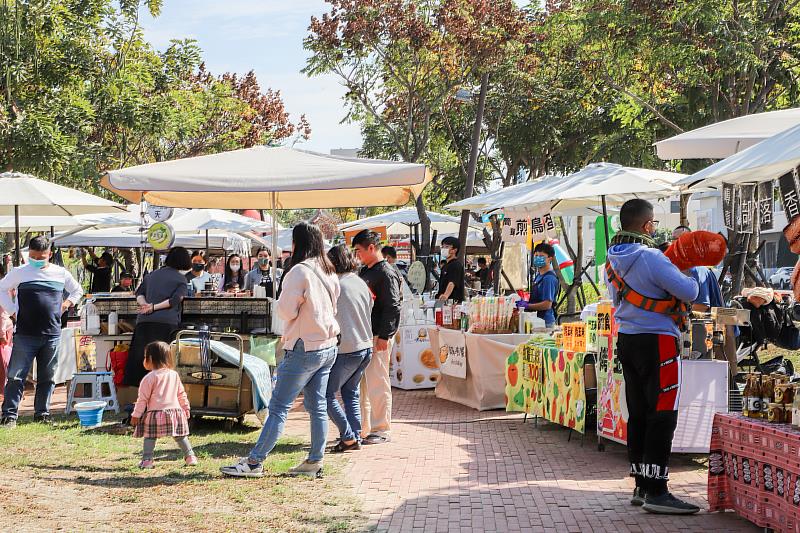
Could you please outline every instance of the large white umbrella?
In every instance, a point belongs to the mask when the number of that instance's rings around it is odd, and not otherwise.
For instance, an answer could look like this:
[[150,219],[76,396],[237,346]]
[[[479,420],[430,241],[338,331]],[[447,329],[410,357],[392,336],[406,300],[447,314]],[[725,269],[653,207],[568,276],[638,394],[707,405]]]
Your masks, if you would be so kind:
[[[88,213],[105,212],[115,212],[125,210],[122,206],[106,199],[40,179],[30,175],[16,172],[0,173],[0,216],[13,216],[17,220],[22,216],[70,216]],[[20,257],[19,234],[19,223],[15,221],[15,263],[19,264]]]
[[716,163],[679,181],[678,185],[690,187],[694,189],[701,187],[717,187],[724,183],[748,183],[771,181],[800,165],[800,125],[797,125],[751,147]]
[[528,191],[537,186],[543,180],[548,178],[546,177],[541,180],[522,183],[476,195],[445,206],[448,209],[460,211],[466,210],[482,212],[488,207],[503,203],[524,194]]
[[[78,233],[70,234],[56,235],[53,240],[61,247],[69,247],[74,246],[93,247],[136,248],[142,247],[142,235],[136,228],[105,228],[103,229],[88,229]],[[248,254],[250,250],[250,239],[234,232],[213,230],[206,236],[205,232],[176,232],[174,245],[192,249],[210,248],[219,249],[242,254]]]
[[679,193],[676,183],[686,175],[656,170],[627,167],[611,163],[593,163],[574,173],[561,178],[549,178],[542,181],[540,186],[513,200],[508,201],[502,206],[495,206],[510,211],[522,211],[541,208],[542,204],[549,204],[550,209],[556,212],[589,207],[597,204],[599,198],[606,223],[606,236],[608,241],[607,214],[607,203],[620,204],[631,198],[639,197],[651,199],[667,197]]
[[665,160],[682,159],[721,159],[731,156],[779,133],[800,124],[800,108],[789,109],[753,114],[722,121],[671,137],[655,144],[658,157]]
[[[355,158],[337,157],[283,147],[259,147],[139,166],[109,172],[104,179],[104,186],[129,200],[137,202],[143,200],[155,205],[178,207],[252,209],[271,208],[274,220],[277,209],[351,207],[405,205],[416,198],[431,178],[424,165]],[[273,224],[273,255],[277,255],[277,227]]]
[[[407,207],[394,211],[380,214],[350,222],[344,223],[337,226],[341,230],[346,231],[375,228],[373,227],[387,226],[387,233],[400,233],[404,226],[412,226],[420,224],[419,214],[416,208],[412,207]],[[426,211],[431,223],[431,229],[435,229],[441,233],[446,232],[458,232],[460,225],[460,219],[452,216],[431,211]]]

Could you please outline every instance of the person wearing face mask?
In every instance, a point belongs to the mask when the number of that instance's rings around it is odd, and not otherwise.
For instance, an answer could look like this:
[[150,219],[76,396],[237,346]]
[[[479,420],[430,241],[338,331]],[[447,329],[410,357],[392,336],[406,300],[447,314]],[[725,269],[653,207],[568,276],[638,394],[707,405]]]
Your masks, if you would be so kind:
[[536,272],[531,291],[530,300],[525,309],[530,312],[536,312],[538,317],[544,320],[546,327],[550,328],[554,327],[556,322],[555,307],[560,286],[560,282],[552,267],[552,262],[555,255],[555,250],[550,244],[542,242],[535,247],[533,253],[533,266]]
[[459,303],[464,301],[465,293],[465,271],[463,262],[457,258],[461,245],[459,240],[454,237],[446,237],[442,240],[441,249],[441,255],[447,261],[442,268],[439,280],[439,287],[436,297],[440,300],[452,300]]
[[133,275],[127,272],[123,272],[120,276],[119,284],[114,287],[111,291],[112,293],[127,292],[131,292],[133,289]]
[[245,277],[244,286],[244,291],[253,291],[254,287],[259,286],[264,287],[268,297],[273,297],[273,289],[275,281],[280,282],[282,271],[276,268],[276,280],[272,280],[271,263],[271,253],[266,247],[260,247],[257,253],[257,267],[252,269]]
[[242,269],[242,262],[241,257],[237,254],[231,254],[227,259],[224,273],[218,288],[218,293],[233,291],[237,291],[244,288],[245,284],[245,273]]
[[622,366],[628,412],[628,452],[631,476],[635,478],[635,489],[630,503],[652,513],[671,514],[692,514],[699,512],[699,507],[676,498],[667,490],[669,457],[678,416],[677,408],[680,391],[680,330],[684,325],[692,302],[698,296],[698,282],[684,274],[656,247],[652,237],[657,227],[652,204],[642,199],[626,201],[619,212],[622,230],[612,239],[605,270],[607,285],[616,310],[615,319],[618,326],[617,353]]
[[[82,288],[70,273],[63,267],[50,263],[51,247],[48,237],[38,235],[29,242],[28,264],[11,270],[0,282],[0,306],[12,317],[16,316],[16,328],[13,338],[13,346],[7,374],[0,427],[11,429],[15,427],[26,378],[34,361],[37,365],[37,380],[34,404],[35,410],[34,421],[50,422],[50,400],[55,386],[54,377],[58,362],[57,354],[61,333],[61,314],[79,302],[83,294]],[[10,295],[15,290],[15,299]],[[62,298],[65,292],[68,299]]]
[[191,261],[191,270],[185,274],[186,281],[192,284],[192,294],[198,295],[205,290],[206,283],[212,281],[211,275],[207,272],[206,267],[207,263],[204,250],[197,250],[192,254]]

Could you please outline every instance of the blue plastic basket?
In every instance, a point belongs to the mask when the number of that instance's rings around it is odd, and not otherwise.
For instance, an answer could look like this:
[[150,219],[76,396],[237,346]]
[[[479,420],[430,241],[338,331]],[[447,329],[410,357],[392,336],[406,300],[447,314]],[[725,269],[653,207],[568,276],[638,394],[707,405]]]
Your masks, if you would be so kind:
[[107,405],[107,401],[90,401],[75,404],[75,409],[79,418],[81,427],[87,428],[99,426],[102,422],[103,413]]

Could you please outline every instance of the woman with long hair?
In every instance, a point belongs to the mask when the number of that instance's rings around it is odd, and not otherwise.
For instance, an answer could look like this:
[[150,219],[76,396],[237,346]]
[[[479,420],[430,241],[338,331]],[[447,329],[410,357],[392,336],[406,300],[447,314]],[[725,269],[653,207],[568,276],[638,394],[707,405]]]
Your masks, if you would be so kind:
[[[331,450],[335,453],[361,449],[361,419],[359,386],[365,369],[371,360],[373,343],[371,320],[373,301],[369,286],[356,274],[357,264],[349,248],[343,244],[330,249],[328,255],[339,277],[340,289],[336,318],[342,330],[338,353],[330,374],[327,391],[328,414],[340,432],[339,443]],[[342,404],[336,399],[336,392],[341,394]]]
[[238,477],[263,477],[263,461],[272,450],[283,431],[288,412],[302,390],[304,394],[304,406],[310,417],[311,429],[311,448],[307,459],[290,470],[290,474],[315,476],[321,473],[328,426],[326,394],[329,375],[337,353],[339,326],[335,318],[340,288],[334,267],[325,255],[323,235],[317,226],[302,221],[292,229],[293,249],[290,269],[283,275],[283,289],[276,306],[276,313],[285,323],[283,335],[285,355],[277,370],[277,381],[268,408],[269,414],[257,442],[247,458],[242,458],[234,465],[220,468],[223,474]]
[[237,254],[231,254],[227,259],[223,275],[218,288],[218,292],[227,292],[235,289],[240,290],[244,290],[246,271],[243,270],[242,261],[241,257]]

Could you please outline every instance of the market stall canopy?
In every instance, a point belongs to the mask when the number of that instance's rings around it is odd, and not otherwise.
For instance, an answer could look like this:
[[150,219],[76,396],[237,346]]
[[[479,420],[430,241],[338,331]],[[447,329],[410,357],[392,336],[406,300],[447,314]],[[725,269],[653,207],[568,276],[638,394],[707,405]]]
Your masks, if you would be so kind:
[[500,204],[524,194],[529,190],[536,187],[541,180],[536,181],[531,181],[503,188],[485,192],[459,201],[445,206],[448,209],[459,211],[467,210],[481,212],[488,207]]
[[658,157],[664,160],[685,159],[721,159],[731,156],[779,133],[800,124],[800,108],[796,108],[748,115],[711,124],[655,143]]
[[[50,229],[59,230],[75,229],[84,226],[79,219],[79,217],[67,216],[21,216],[19,219],[19,228],[23,231],[49,231]],[[15,218],[12,216],[0,216],[0,232],[10,232],[15,230]]]
[[[389,234],[409,233],[409,226],[420,224],[419,216],[416,207],[408,207],[391,212],[380,214],[339,225],[338,229],[344,231],[352,231],[385,226]],[[431,229],[440,232],[459,232],[460,219],[449,215],[428,211],[427,214],[431,222]],[[477,223],[470,226],[481,227]]]
[[678,185],[690,187],[692,191],[702,187],[718,187],[723,183],[751,183],[768,181],[776,179],[787,172],[797,167],[800,163],[800,125],[797,125],[734,155],[733,155],[681,180]]
[[550,203],[550,210],[562,214],[569,211],[596,207],[602,196],[610,204],[621,204],[632,198],[642,198],[655,199],[680,194],[676,183],[686,175],[656,170],[627,167],[611,163],[593,163],[574,173],[564,177],[549,177],[538,182],[539,186],[531,189],[523,195],[492,207],[509,211],[523,211],[537,208]]
[[[292,248],[292,228],[278,230],[277,245],[277,251],[287,251],[291,252]],[[271,234],[260,236],[252,234],[247,234],[252,240],[261,245],[268,248],[272,248],[272,239]],[[324,239],[323,243],[325,250],[330,249],[331,245],[330,241]]]
[[[136,228],[106,228],[104,229],[89,229],[78,233],[66,235],[56,235],[53,240],[56,245],[63,247],[103,247],[126,248],[138,248],[142,246],[142,236]],[[250,250],[250,239],[232,232],[215,230],[208,233],[208,248],[244,254],[248,254]],[[206,234],[194,231],[189,233],[177,232],[173,246],[182,246],[188,249],[206,249]]]
[[17,205],[19,216],[53,216],[78,215],[88,213],[109,212],[120,212],[125,210],[124,206],[103,198],[40,179],[30,175],[14,172],[0,173],[0,216],[13,216]]
[[279,209],[386,206],[403,205],[416,198],[431,178],[424,165],[398,162],[332,156],[285,147],[259,147],[131,167],[109,172],[103,179],[103,186],[132,202],[143,200],[155,205],[178,207],[238,209],[248,208],[259,209],[275,207]]

